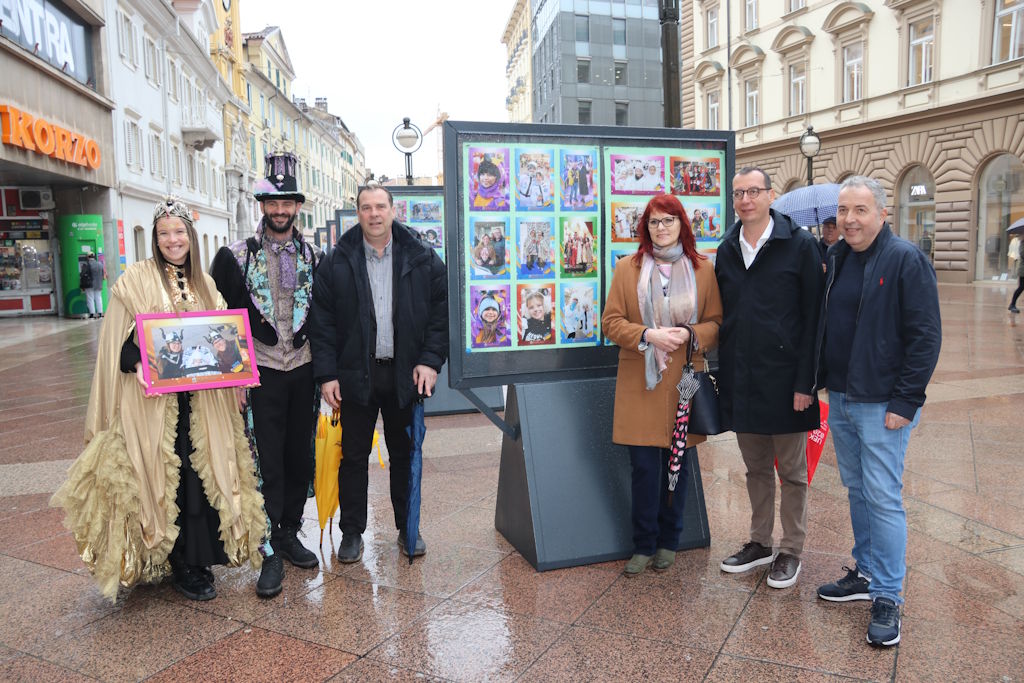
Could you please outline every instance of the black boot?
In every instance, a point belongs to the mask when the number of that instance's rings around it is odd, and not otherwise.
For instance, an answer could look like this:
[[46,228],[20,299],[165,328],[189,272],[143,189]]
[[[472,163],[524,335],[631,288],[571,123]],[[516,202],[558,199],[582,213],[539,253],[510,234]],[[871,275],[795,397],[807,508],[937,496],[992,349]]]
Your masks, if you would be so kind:
[[276,554],[264,559],[259,579],[258,580],[256,589],[257,595],[263,598],[269,598],[274,596],[281,592],[284,573],[283,563],[280,556]]
[[339,562],[346,564],[356,563],[361,559],[364,547],[360,533],[343,533],[343,538],[337,554]]
[[318,566],[319,560],[315,554],[303,546],[297,535],[297,529],[282,526],[279,532],[271,541],[275,554],[299,568],[313,568]]
[[203,567],[178,566],[174,568],[174,576],[173,585],[176,590],[191,600],[200,601],[206,601],[215,598],[217,594],[213,586],[204,574]]

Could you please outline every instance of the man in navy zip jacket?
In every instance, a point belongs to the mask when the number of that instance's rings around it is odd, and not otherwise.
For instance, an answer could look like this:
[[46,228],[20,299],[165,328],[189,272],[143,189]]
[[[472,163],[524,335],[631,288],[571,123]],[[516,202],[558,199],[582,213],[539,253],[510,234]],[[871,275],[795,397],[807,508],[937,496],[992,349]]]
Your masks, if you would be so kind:
[[885,194],[880,182],[860,175],[845,180],[839,193],[838,224],[845,238],[827,251],[827,280],[816,340],[817,386],[828,388],[831,405],[829,419],[842,481],[847,488],[854,539],[852,554],[856,565],[837,581],[818,588],[818,597],[828,601],[872,600],[867,640],[871,645],[890,646],[900,642],[902,591],[906,568],[906,518],[902,498],[902,474],[910,433],[919,421],[926,388],[937,363],[941,342],[941,328],[936,277],[928,258],[917,247],[893,234],[886,221]]

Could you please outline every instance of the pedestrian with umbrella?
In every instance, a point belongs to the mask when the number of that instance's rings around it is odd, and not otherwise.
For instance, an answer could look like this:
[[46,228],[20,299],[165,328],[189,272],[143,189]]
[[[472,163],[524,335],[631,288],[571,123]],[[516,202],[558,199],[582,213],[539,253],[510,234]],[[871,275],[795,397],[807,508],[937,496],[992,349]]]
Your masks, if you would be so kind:
[[799,187],[785,193],[771,203],[771,209],[788,216],[794,224],[801,226],[813,226],[820,225],[831,219],[834,225],[837,212],[839,185],[832,183],[825,183]]
[[1008,310],[1012,313],[1020,313],[1016,305],[1018,299],[1024,291],[1024,217],[1011,224],[1007,230],[1007,234],[1014,236],[1010,243],[1007,255],[1013,266],[1012,274],[1018,278],[1018,286],[1013,295]]
[[640,575],[651,564],[656,571],[665,571],[673,564],[682,529],[687,483],[686,459],[696,457],[696,445],[706,437],[688,433],[689,397],[680,384],[689,350],[698,362],[717,345],[722,306],[713,266],[697,249],[692,227],[678,198],[666,194],[651,198],[637,226],[640,245],[634,257],[621,260],[616,268],[602,320],[606,335],[620,347],[614,407],[613,442],[628,446],[631,464],[632,518],[634,553],[624,568],[626,576]]
[[[422,442],[422,427],[416,428],[417,412],[422,425],[421,396],[430,396],[448,353],[447,269],[436,253],[405,226],[395,220],[393,196],[382,186],[362,187],[357,197],[358,224],[341,236],[317,273],[313,294],[311,342],[315,375],[325,401],[340,412],[343,456],[339,472],[341,545],[337,553],[340,563],[359,562],[364,548],[362,537],[367,525],[368,461],[375,423],[382,414],[390,464],[390,490],[400,550],[411,557],[424,554],[427,546],[418,533],[418,501],[410,501],[410,495],[418,496],[419,452]],[[415,509],[415,529],[410,526],[410,513]]]

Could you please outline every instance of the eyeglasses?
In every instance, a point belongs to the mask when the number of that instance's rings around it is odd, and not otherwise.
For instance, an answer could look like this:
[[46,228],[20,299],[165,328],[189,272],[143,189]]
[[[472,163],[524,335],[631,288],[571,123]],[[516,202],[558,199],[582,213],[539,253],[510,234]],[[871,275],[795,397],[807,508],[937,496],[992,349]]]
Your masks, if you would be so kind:
[[737,201],[741,201],[745,193],[751,199],[756,199],[762,191],[768,192],[770,188],[762,188],[755,187],[744,190],[742,189],[732,191],[732,198]]
[[667,228],[671,228],[678,219],[674,216],[670,215],[661,219],[652,218],[648,220],[648,228],[656,229],[659,225],[663,225]]

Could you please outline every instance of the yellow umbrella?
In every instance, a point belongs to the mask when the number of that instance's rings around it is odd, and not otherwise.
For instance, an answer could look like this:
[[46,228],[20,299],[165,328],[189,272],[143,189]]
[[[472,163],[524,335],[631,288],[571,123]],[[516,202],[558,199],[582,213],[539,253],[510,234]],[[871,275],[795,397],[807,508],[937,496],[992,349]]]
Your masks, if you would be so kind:
[[[342,430],[339,411],[334,411],[329,415],[321,412],[318,418],[315,445],[315,468],[314,491],[318,512],[318,517],[321,530],[320,542],[322,543],[323,531],[339,507],[339,483],[338,474],[341,461],[343,457],[341,444]],[[380,466],[384,467],[379,441],[379,433],[374,429],[372,445],[377,447]]]

